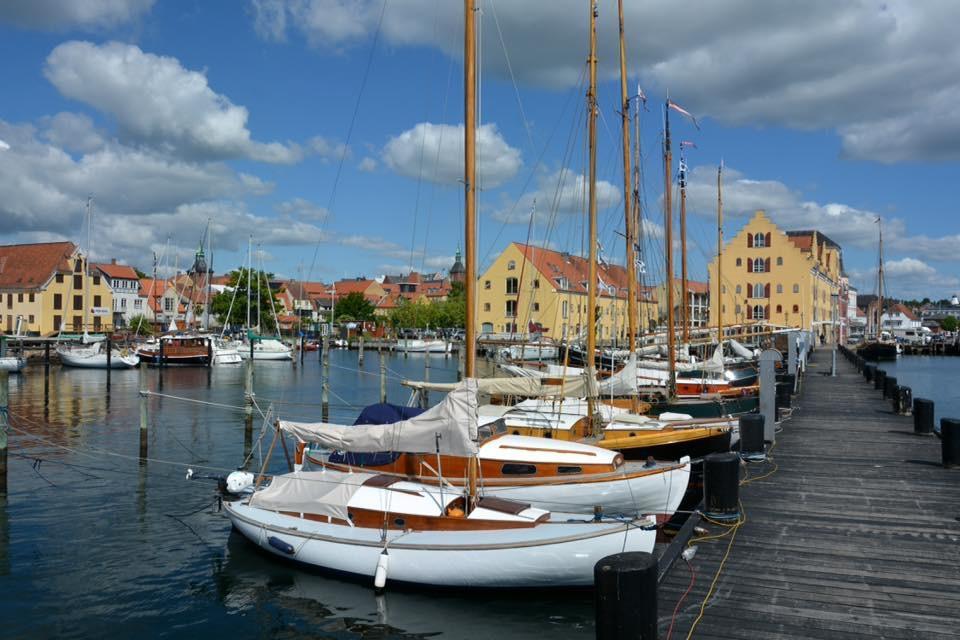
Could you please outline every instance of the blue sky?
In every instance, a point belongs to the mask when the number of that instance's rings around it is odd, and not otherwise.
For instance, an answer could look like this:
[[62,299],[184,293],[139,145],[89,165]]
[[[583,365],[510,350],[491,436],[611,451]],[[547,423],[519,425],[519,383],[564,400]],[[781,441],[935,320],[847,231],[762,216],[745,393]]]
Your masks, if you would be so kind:
[[[249,235],[262,247],[264,266],[279,274],[324,279],[449,267],[462,235],[462,43],[462,4],[446,0],[266,0],[191,3],[144,0],[44,0],[0,5],[0,87],[0,242],[82,240],[82,215],[86,196],[93,195],[96,229],[91,251],[100,258],[116,257],[149,271],[154,251],[183,268],[210,218],[218,272],[242,262]],[[641,85],[650,100],[643,124],[648,279],[662,279],[660,109],[666,94],[701,118],[701,131],[674,116],[674,141],[690,140],[690,273],[704,279],[706,259],[714,252],[715,172],[721,157],[725,163],[726,233],[732,234],[761,206],[785,229],[818,228],[843,246],[847,271],[864,293],[873,291],[877,215],[884,219],[889,290],[893,295],[947,297],[960,289],[957,271],[959,232],[953,195],[960,155],[960,48],[949,26],[960,20],[960,6],[950,2],[688,2],[681,17],[667,0],[626,2],[631,87]],[[512,240],[541,242],[574,253],[583,249],[584,102],[582,80],[587,42],[587,3],[577,0],[520,3],[482,0],[480,257],[488,259]],[[622,260],[622,217],[615,1],[600,2],[600,229],[606,257]]]

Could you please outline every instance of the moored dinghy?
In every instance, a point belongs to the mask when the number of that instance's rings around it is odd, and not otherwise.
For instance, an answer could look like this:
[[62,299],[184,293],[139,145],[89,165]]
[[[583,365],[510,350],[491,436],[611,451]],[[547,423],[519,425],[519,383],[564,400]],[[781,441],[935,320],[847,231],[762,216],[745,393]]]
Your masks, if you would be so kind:
[[[325,569],[374,578],[378,587],[387,579],[420,585],[467,587],[566,587],[592,585],[594,564],[607,555],[623,551],[652,551],[655,540],[653,519],[609,519],[567,514],[554,514],[522,503],[448,489],[442,484],[433,487],[383,475],[326,470],[317,472],[298,471],[274,477],[268,486],[225,508],[235,527],[253,542],[271,553]],[[476,383],[470,380],[421,416],[360,431],[351,426],[278,422],[281,431],[353,452],[420,451],[432,444],[440,455],[474,456],[478,451]]]

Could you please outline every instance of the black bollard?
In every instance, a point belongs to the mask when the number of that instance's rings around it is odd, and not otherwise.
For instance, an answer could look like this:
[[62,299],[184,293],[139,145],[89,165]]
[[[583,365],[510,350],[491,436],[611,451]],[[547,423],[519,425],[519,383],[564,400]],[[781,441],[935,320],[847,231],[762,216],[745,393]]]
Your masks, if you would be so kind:
[[911,415],[912,401],[912,391],[910,387],[898,386],[897,389],[897,399],[896,403],[897,407],[897,414],[907,416]]
[[896,377],[886,376],[884,380],[883,393],[884,399],[890,399],[894,397],[895,389],[897,385],[897,381]]
[[948,418],[942,418],[940,431],[942,458],[942,463],[944,468],[951,469],[960,467],[960,419]]
[[704,458],[704,493],[705,515],[711,518],[721,520],[730,520],[739,518],[739,469],[740,459],[734,452],[710,454]]
[[742,458],[749,460],[760,460],[765,459],[764,436],[764,416],[761,414],[745,414],[739,417],[740,443],[740,454]]
[[920,398],[914,398],[913,403],[914,433],[920,435],[930,435],[933,433],[934,421],[934,403],[932,400]]
[[792,405],[791,398],[791,388],[788,383],[776,383],[775,410],[779,412],[780,409],[790,409]]
[[865,364],[863,371],[864,377],[867,382],[872,382],[874,374],[876,368],[875,365]]
[[640,640],[656,640],[658,631],[658,596],[657,592],[658,562],[656,557],[647,552],[626,552],[604,557],[594,567],[595,593],[595,617],[596,639],[601,640],[611,640],[625,638]]
[[886,377],[886,373],[884,370],[877,368],[874,373],[874,389],[883,391],[884,386],[884,382]]

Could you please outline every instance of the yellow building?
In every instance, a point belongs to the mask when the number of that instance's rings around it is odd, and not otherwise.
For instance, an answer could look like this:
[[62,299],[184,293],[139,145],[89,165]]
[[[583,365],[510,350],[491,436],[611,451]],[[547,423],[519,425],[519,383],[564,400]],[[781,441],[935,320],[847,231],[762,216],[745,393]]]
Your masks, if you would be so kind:
[[712,303],[711,318],[720,310],[725,327],[735,324],[768,324],[789,326],[812,331],[830,340],[835,302],[831,296],[838,293],[842,264],[841,247],[817,230],[783,232],[761,211],[757,211],[744,228],[725,244],[722,254],[721,281],[717,277],[717,257],[708,266]]
[[86,259],[72,242],[57,242],[0,246],[0,326],[6,334],[14,334],[19,329],[21,335],[52,335],[62,329],[72,332],[112,330],[112,294],[107,282],[97,269],[87,269]]
[[[512,242],[479,278],[477,288],[477,315],[481,333],[526,333],[537,331],[554,338],[575,337],[587,326],[588,318],[587,302],[588,260],[578,256]],[[597,307],[599,311],[598,340],[603,342],[624,341],[627,337],[627,286],[626,271],[621,265],[598,265],[598,288]],[[638,297],[639,331],[649,328],[649,321],[657,316],[656,302],[650,290],[646,288]]]

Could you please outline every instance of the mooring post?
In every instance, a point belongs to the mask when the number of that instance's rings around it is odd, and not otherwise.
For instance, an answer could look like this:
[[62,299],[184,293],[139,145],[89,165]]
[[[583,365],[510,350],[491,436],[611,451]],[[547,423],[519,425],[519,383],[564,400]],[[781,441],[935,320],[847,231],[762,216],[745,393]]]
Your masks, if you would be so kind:
[[933,435],[935,408],[933,400],[921,398],[913,398],[914,433],[918,435]]
[[321,401],[322,405],[321,409],[322,419],[323,422],[329,422],[329,372],[330,368],[329,359],[329,342],[325,345],[322,362],[323,363],[322,384],[322,396]]
[[658,560],[653,554],[645,552],[626,552],[604,557],[594,566],[595,596],[595,617],[596,639],[601,640],[620,640],[624,639],[647,640],[656,640],[658,636],[658,592],[657,588]]
[[886,376],[884,380],[883,393],[883,398],[888,399],[893,398],[895,393],[895,389],[897,386],[897,378],[892,376]]
[[885,382],[886,374],[885,370],[877,368],[874,373],[874,389],[883,391]]
[[775,364],[782,360],[780,353],[775,350],[767,350],[762,352],[759,359],[760,363],[760,412],[764,417],[764,440],[771,443],[775,442],[776,398],[776,383]]
[[727,520],[733,520],[739,518],[739,472],[740,458],[736,453],[732,452],[708,454],[704,459],[704,515],[714,519]]
[[109,403],[109,397],[111,386],[112,351],[112,339],[110,335],[107,335],[105,343],[106,343],[106,361],[107,365],[106,372],[106,390]]
[[148,415],[147,366],[146,361],[141,361],[139,365],[139,404],[140,414],[139,447],[139,456],[141,460],[145,459],[148,454],[147,448],[148,446]]
[[362,334],[359,336],[358,347],[358,366],[362,368],[364,361],[364,338]]
[[303,364],[305,355],[305,341],[306,343],[305,335],[301,332],[300,341],[300,351],[299,358],[301,365]]
[[45,340],[44,345],[44,363],[45,367],[49,368],[50,364],[50,340]]
[[900,415],[907,416],[911,416],[912,400],[912,391],[910,387],[902,386],[898,386],[896,396],[894,403],[896,412]]
[[386,375],[386,362],[381,349],[379,352],[379,368],[380,376],[379,374],[380,386],[380,403],[387,403]]
[[458,346],[458,359],[457,380],[458,382],[463,380],[464,374],[465,350],[465,343],[461,342]]
[[942,464],[944,468],[951,469],[960,467],[960,419],[946,418],[942,418],[940,433],[941,442]]
[[0,495],[7,496],[7,473],[8,451],[9,406],[9,372],[5,370],[0,370]]
[[[425,359],[425,364],[424,381],[428,383],[430,382],[430,372],[431,366],[430,361],[431,359],[429,350],[424,353]],[[421,406],[425,409],[429,407],[429,397],[427,389],[424,388],[421,393]]]
[[764,440],[764,427],[765,419],[763,415],[759,414],[744,414],[739,417],[740,440],[739,444],[741,457],[747,460],[761,460],[766,458]]

